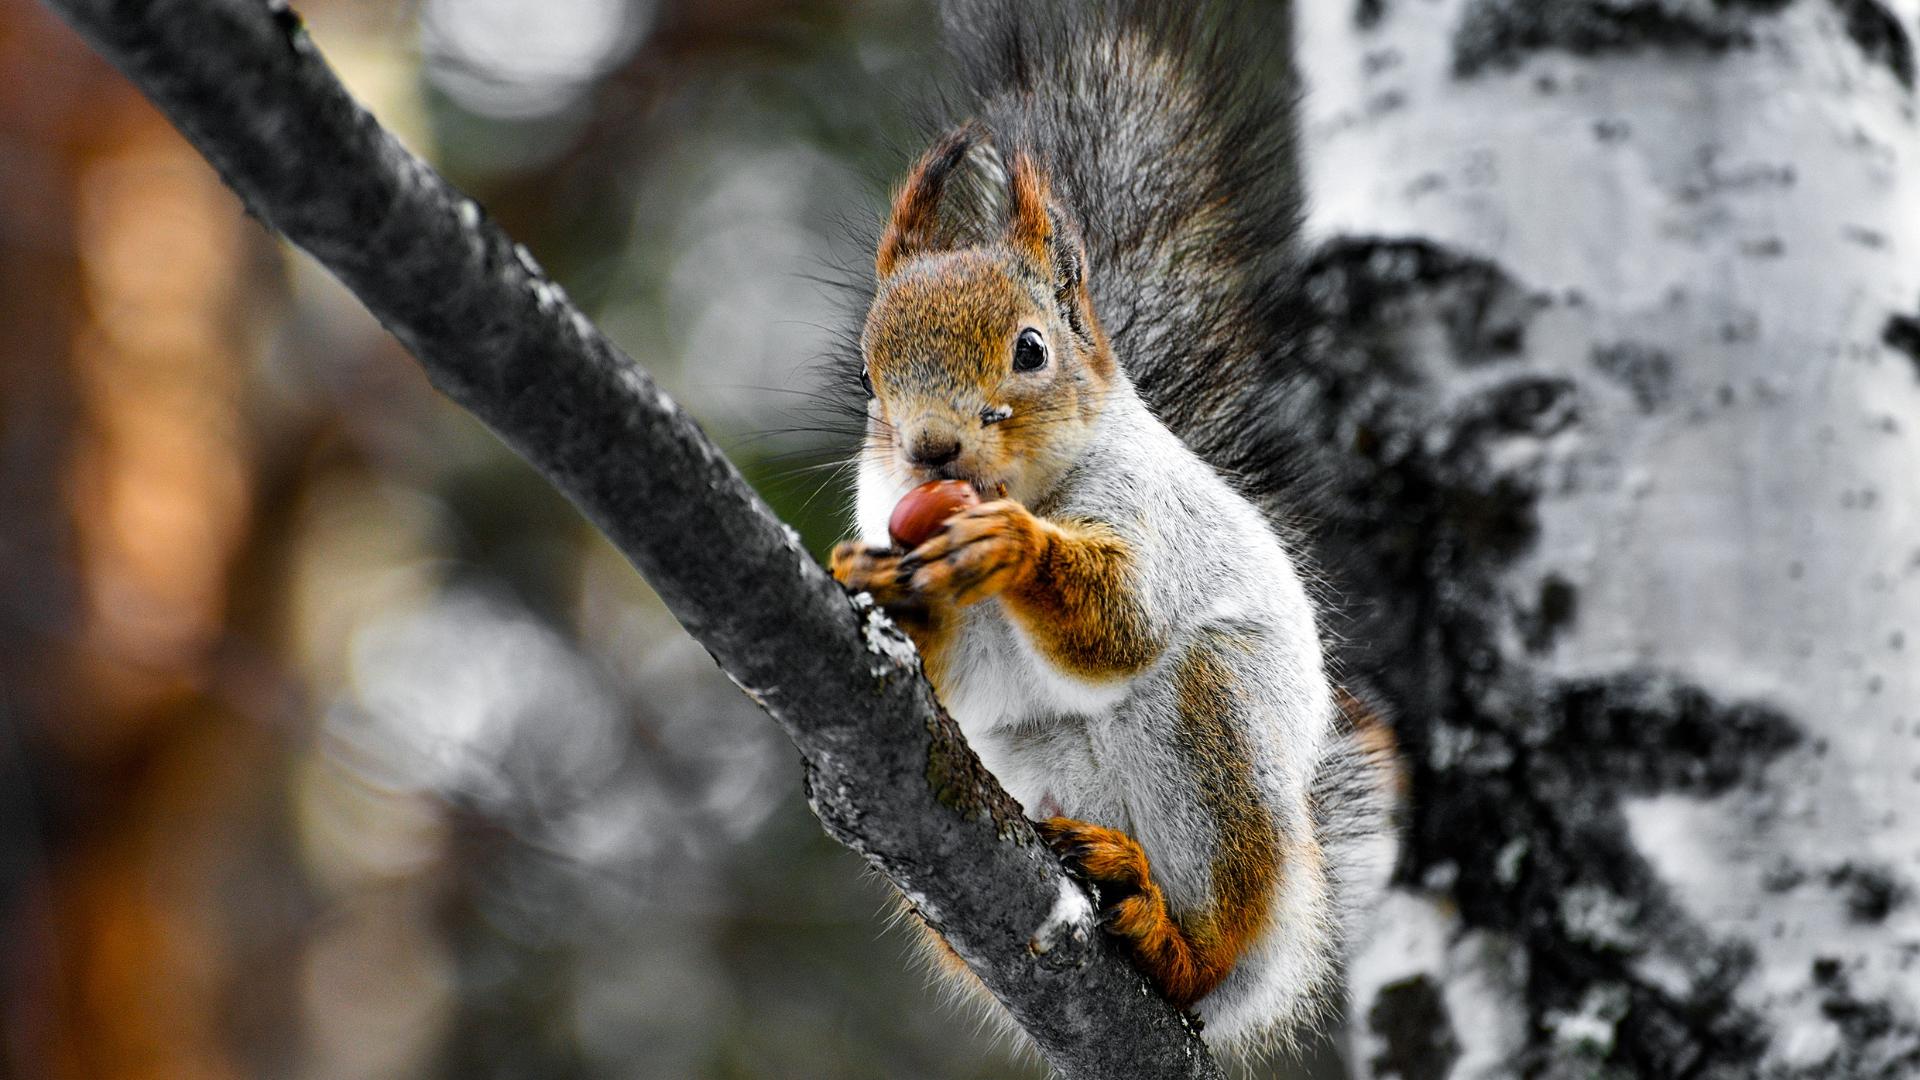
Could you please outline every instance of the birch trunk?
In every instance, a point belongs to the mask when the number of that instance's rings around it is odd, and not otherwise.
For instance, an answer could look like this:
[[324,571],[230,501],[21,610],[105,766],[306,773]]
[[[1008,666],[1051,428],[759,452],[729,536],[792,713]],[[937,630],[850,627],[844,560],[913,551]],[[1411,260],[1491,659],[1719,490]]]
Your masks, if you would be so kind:
[[1347,630],[1398,721],[1413,767],[1413,804],[1398,885],[1352,971],[1355,1071],[1370,1076],[1914,1077],[1920,1067],[1920,442],[1920,155],[1911,39],[1920,3],[1866,0],[1365,0],[1301,5],[1314,230],[1326,241],[1312,284],[1329,321],[1331,346],[1309,375],[1312,432],[1335,448],[1327,556],[1350,605],[1371,613]]

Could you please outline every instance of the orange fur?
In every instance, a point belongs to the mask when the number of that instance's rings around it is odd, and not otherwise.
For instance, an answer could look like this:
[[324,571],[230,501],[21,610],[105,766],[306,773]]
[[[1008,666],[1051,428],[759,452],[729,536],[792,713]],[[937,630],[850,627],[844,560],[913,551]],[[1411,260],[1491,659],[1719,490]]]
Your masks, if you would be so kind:
[[[1071,225],[1061,225],[1045,172],[1025,154],[1014,155],[1008,178],[1009,216],[999,239],[961,248],[948,247],[938,211],[942,189],[981,134],[965,126],[927,152],[897,196],[875,259],[881,286],[863,331],[862,352],[876,393],[875,416],[881,433],[936,430],[961,438],[969,451],[961,470],[972,478],[1012,479],[1025,463],[1046,462],[1057,452],[1062,419],[1090,424],[1119,371],[1086,284],[1084,249]],[[1009,362],[1017,336],[1027,327],[1044,329],[1063,377],[1033,380],[1010,378]],[[1017,420],[1003,429],[981,430],[980,413],[1003,408]]]
[[978,987],[977,979],[971,979],[972,971],[940,932],[933,928],[904,897],[895,897],[898,910],[916,931],[923,952],[939,974],[952,978],[968,977]]
[[1008,243],[1027,261],[1038,276],[1049,280],[1053,277],[1052,262],[1053,227],[1050,209],[1050,186],[1046,176],[1026,153],[1016,153],[1012,160],[1009,183],[1010,217],[1007,230]]
[[1030,517],[1038,541],[1030,541],[1032,568],[1005,594],[1006,607],[1037,646],[1057,667],[1091,679],[1121,677],[1142,671],[1158,657],[1164,645],[1153,632],[1129,577],[1131,556],[1125,544],[1105,526],[1048,522]]
[[1192,934],[1171,915],[1162,891],[1153,879],[1145,853],[1127,833],[1068,818],[1051,818],[1035,826],[1070,865],[1099,888],[1107,931],[1121,941],[1135,963],[1170,1001],[1182,1008],[1191,1007],[1230,972],[1235,955],[1218,947],[1217,935]]
[[921,659],[923,672],[937,690],[941,686],[953,623],[953,606],[937,596],[917,594],[910,585],[912,573],[903,567],[904,556],[888,549],[873,549],[854,542],[837,544],[830,557],[830,570],[835,579],[851,592],[867,592],[914,642]]
[[955,130],[931,147],[917,164],[895,198],[891,214],[876,252],[876,272],[881,279],[889,277],[903,260],[918,252],[932,249],[939,241],[938,207],[946,179],[980,139],[978,128],[968,125]]
[[939,533],[902,558],[844,543],[834,556],[834,573],[845,584],[870,591],[878,602],[906,611],[926,610],[936,616],[997,596],[1042,652],[1059,668],[1093,679],[1119,677],[1140,671],[1157,659],[1162,645],[1152,632],[1128,578],[1128,554],[1125,544],[1109,530],[1095,525],[1063,524],[1041,519],[1016,502],[999,500],[967,509],[950,519]]
[[[953,435],[963,446],[950,471],[985,487],[1035,479],[1029,470],[1065,466],[1057,457],[1069,423],[1086,426],[1096,418],[1118,369],[1092,308],[1078,236],[1058,223],[1045,173],[1024,153],[1008,162],[1009,216],[1001,241],[956,251],[938,251],[937,204],[945,178],[960,162],[975,135],[965,128],[929,151],[897,198],[876,263],[883,282],[863,335],[878,432]],[[1166,645],[1151,625],[1133,581],[1133,552],[1104,524],[1039,518],[1018,501],[1001,499],[964,510],[911,553],[843,544],[834,554],[833,573],[850,588],[867,590],[913,635],[934,688],[941,690],[958,611],[995,597],[1056,668],[1093,681],[1128,677],[1157,662]],[[1248,645],[1223,635],[1194,645],[1175,674],[1182,722],[1174,733],[1194,774],[1202,809],[1219,823],[1208,899],[1195,910],[1172,910],[1139,844],[1124,832],[1062,817],[1042,824],[1042,832],[1080,872],[1101,887],[1109,928],[1171,1000],[1188,1007],[1217,986],[1264,927],[1282,861],[1272,817],[1260,801],[1240,723],[1250,708],[1234,680],[1232,651]],[[1008,368],[1015,340],[1024,326],[1046,326],[1060,368],[1046,379],[1015,378]],[[1010,415],[1036,420],[1000,426],[980,423],[981,406],[1007,406]]]
[[1318,849],[1310,840],[1284,844],[1251,779],[1252,766],[1234,720],[1247,709],[1224,651],[1245,647],[1226,635],[1214,635],[1183,657],[1176,678],[1182,720],[1176,734],[1196,774],[1203,806],[1217,823],[1219,843],[1211,865],[1211,888],[1207,904],[1195,910],[1173,910],[1155,880],[1143,848],[1122,831],[1068,818],[1055,818],[1039,824],[1042,835],[1083,875],[1100,887],[1108,931],[1124,942],[1136,963],[1175,1004],[1187,1007],[1209,994],[1231,971],[1248,946],[1267,928],[1272,898],[1282,870],[1283,854],[1304,873],[1317,869]]
[[1410,794],[1410,779],[1403,762],[1398,743],[1387,720],[1368,702],[1344,687],[1335,687],[1335,705],[1351,729],[1365,759],[1372,764],[1374,778],[1380,790],[1394,805],[1403,804]]
[[1252,755],[1243,732],[1253,720],[1257,703],[1250,701],[1235,672],[1253,660],[1244,641],[1225,633],[1214,633],[1193,644],[1174,673],[1180,720],[1175,736],[1197,781],[1202,804],[1217,825],[1218,845],[1211,864],[1212,906],[1206,917],[1214,948],[1231,962],[1266,928],[1272,899],[1285,863],[1305,869],[1304,863],[1319,857],[1311,837],[1285,838],[1254,781]]
[[[1008,249],[998,246],[926,255],[894,269],[864,327],[862,345],[876,393],[881,432],[905,431],[929,420],[966,438],[974,472],[1004,478],[1023,462],[1046,461],[1059,437],[1057,422],[1070,419],[1086,424],[1097,416],[1117,367],[1101,346],[1089,350],[1067,333],[1052,334],[1057,363],[1085,370],[1086,378],[1067,377],[1036,384],[1010,377],[1009,363],[1016,337],[1025,326],[1047,326],[1055,319],[1045,287],[1030,279]],[[1007,406],[1016,421],[1004,427],[983,428],[978,411],[987,406]]]

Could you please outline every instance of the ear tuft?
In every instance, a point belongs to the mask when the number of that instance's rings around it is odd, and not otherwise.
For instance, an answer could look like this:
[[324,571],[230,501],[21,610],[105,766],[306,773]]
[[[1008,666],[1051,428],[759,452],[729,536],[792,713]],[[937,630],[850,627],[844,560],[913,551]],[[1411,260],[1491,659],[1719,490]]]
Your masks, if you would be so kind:
[[1009,213],[1007,241],[1043,277],[1050,280],[1055,276],[1051,251],[1054,229],[1049,182],[1046,175],[1025,151],[1014,154],[1008,177]]
[[895,198],[890,217],[879,244],[876,259],[877,276],[884,281],[907,258],[932,249],[939,240],[938,211],[943,189],[948,179],[984,135],[977,123],[969,122],[944,136],[922,157]]
[[1083,338],[1092,341],[1096,335],[1085,285],[1086,259],[1080,231],[1075,220],[1053,201],[1049,180],[1044,170],[1024,151],[1014,154],[1008,174],[1008,220],[1006,228],[1006,242],[1038,278],[1048,283],[1061,311],[1072,329]]

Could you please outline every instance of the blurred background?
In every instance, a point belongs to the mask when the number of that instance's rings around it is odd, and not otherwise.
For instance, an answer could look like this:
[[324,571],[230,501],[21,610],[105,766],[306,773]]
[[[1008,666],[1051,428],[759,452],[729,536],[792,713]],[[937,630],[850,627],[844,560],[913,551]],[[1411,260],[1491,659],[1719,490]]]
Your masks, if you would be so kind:
[[[1920,211],[1919,0],[1303,0],[1295,5],[1306,100],[1310,332],[1286,429],[1326,487],[1308,525],[1338,605],[1328,634],[1391,714],[1414,776],[1396,888],[1350,966],[1355,1068],[1381,1078],[1905,1080],[1920,1074],[1920,666],[1920,501]],[[823,834],[803,803],[794,751],[671,620],[635,573],[546,484],[427,386],[416,367],[332,279],[272,239],[144,100],[33,0],[0,2],[0,1080],[325,1080],[1039,1076],[927,983],[886,887]],[[691,410],[817,552],[840,536],[847,423],[818,399],[872,228],[940,77],[932,0],[304,0],[298,7],[319,47],[378,118],[497,216],[605,330]]]
[[[426,384],[414,365],[333,280],[268,236],[147,102],[32,0],[0,0],[0,642],[0,1075],[36,1080],[1000,1076],[1031,1074],[925,984],[910,936],[889,925],[889,890],[823,834],[801,800],[797,758],[778,732],[675,625],[639,578],[546,484]],[[496,215],[598,321],[694,412],[817,550],[837,539],[844,493],[818,465],[840,445],[810,408],[843,308],[824,278],[869,256],[848,245],[908,153],[936,39],[931,10],[914,0],[310,0],[298,7],[322,50],[373,113]]]

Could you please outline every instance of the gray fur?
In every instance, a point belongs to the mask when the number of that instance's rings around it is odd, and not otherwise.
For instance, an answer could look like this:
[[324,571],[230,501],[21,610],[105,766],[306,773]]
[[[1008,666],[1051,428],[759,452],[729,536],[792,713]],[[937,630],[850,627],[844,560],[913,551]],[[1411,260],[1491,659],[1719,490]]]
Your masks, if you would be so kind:
[[[1134,677],[1093,683],[1054,668],[993,599],[968,610],[950,642],[941,696],[983,760],[1032,817],[1067,816],[1126,831],[1142,846],[1174,909],[1206,907],[1224,827],[1205,802],[1192,757],[1181,745],[1177,673],[1192,650],[1222,633],[1249,644],[1253,655],[1233,668],[1250,705],[1224,721],[1252,759],[1253,785],[1281,840],[1282,863],[1267,927],[1224,982],[1197,1005],[1210,1043],[1235,1050],[1291,1036],[1319,1010],[1340,963],[1346,932],[1383,882],[1392,851],[1385,827],[1388,771],[1336,709],[1310,597],[1279,529],[1290,479],[1274,402],[1307,326],[1295,271],[1298,208],[1286,7],[1273,4],[1262,19],[1212,3],[1099,2],[1075,5],[994,0],[952,0],[944,12],[966,91],[952,117],[976,121],[991,142],[969,164],[989,174],[1018,152],[1043,164],[1070,224],[1085,241],[1087,286],[1122,369],[1082,456],[1030,510],[1051,520],[1104,523],[1133,551],[1134,581],[1161,655]],[[861,462],[859,517],[867,541],[885,544],[885,515],[910,482],[883,448],[871,447]],[[993,223],[954,224],[953,243],[992,234]]]
[[[1121,383],[1107,399],[1088,453],[1033,510],[1055,521],[1103,522],[1133,550],[1137,589],[1155,639],[1166,644],[1155,664],[1129,679],[1092,682],[1055,669],[995,600],[970,608],[951,642],[942,698],[987,766],[1032,816],[1068,816],[1127,831],[1144,847],[1157,880],[1176,910],[1205,908],[1214,887],[1210,869],[1224,827],[1200,799],[1199,785],[1175,733],[1180,724],[1175,676],[1189,650],[1221,631],[1252,643],[1253,659],[1234,671],[1255,712],[1228,718],[1252,755],[1256,787],[1290,854],[1316,848],[1315,774],[1335,735],[1334,707],[1309,598],[1280,540],[1261,513],[1150,415],[1130,386]],[[1198,1005],[1210,1042],[1232,1045],[1279,1032],[1311,1012],[1335,965],[1340,936],[1336,897],[1324,859],[1283,863],[1268,928],[1225,982]],[[862,481],[892,485],[899,482],[868,470]],[[866,531],[884,530],[884,521],[866,521]]]

